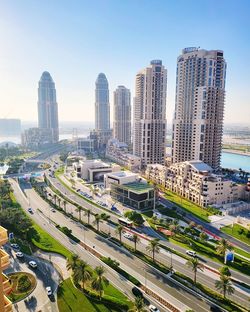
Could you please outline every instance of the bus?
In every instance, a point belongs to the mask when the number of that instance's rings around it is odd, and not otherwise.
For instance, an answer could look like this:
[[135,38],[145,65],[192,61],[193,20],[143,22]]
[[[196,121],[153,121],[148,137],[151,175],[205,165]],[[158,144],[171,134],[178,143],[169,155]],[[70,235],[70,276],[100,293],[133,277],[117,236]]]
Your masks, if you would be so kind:
[[118,220],[119,224],[120,224],[127,227],[132,227],[133,223],[133,222],[123,218],[119,218]]

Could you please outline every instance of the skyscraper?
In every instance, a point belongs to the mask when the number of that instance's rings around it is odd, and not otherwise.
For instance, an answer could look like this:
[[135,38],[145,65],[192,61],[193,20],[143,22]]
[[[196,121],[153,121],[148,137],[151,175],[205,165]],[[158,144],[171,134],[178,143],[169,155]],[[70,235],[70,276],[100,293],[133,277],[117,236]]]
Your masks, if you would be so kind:
[[223,52],[219,50],[215,50],[209,51],[196,48],[186,48],[178,58],[177,63],[176,94],[175,111],[173,123],[172,152],[173,163],[191,160],[202,160],[216,170],[220,165],[220,160],[222,143],[225,87],[226,67],[226,63],[223,56]]
[[129,147],[131,144],[131,109],[130,94],[130,90],[126,88],[123,86],[118,86],[116,90],[114,92],[114,112],[113,131],[113,135],[118,141],[126,143]]
[[49,72],[45,71],[42,75],[39,82],[38,95],[38,124],[39,128],[46,129],[51,129],[52,133],[53,142],[57,142],[59,140],[58,117],[58,107],[56,99],[56,93],[55,84]]
[[136,87],[134,103],[134,118],[133,141],[133,153],[137,156],[141,157],[144,165],[157,163],[164,164],[165,160],[166,122],[166,100],[167,78],[167,71],[162,64],[162,60],[152,60],[150,66],[140,71],[136,76]]
[[95,129],[98,131],[109,130],[110,128],[110,113],[109,94],[109,90],[108,81],[104,73],[100,73],[97,78],[96,82],[95,97]]

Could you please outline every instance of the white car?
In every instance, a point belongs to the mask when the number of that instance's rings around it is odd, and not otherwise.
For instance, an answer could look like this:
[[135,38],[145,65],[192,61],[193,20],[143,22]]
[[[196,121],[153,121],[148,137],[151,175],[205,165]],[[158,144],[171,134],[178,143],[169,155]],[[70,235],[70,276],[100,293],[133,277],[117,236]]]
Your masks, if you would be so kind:
[[158,308],[153,305],[149,305],[149,308],[150,312],[160,312]]
[[132,239],[133,237],[133,235],[129,233],[125,232],[124,234],[123,232],[123,237],[128,239]]
[[29,266],[31,266],[33,268],[37,268],[37,263],[36,262],[32,260],[33,261],[29,261]]
[[47,288],[46,286],[46,291],[48,296],[51,296],[53,294],[52,291],[51,287],[49,285]]
[[19,245],[15,243],[13,243],[12,242],[11,247],[15,249],[20,249]]
[[196,252],[191,250],[187,250],[186,253],[186,254],[190,256],[195,257],[197,256]]
[[19,252],[16,253],[16,257],[19,258],[23,258],[24,257],[23,253],[19,251]]

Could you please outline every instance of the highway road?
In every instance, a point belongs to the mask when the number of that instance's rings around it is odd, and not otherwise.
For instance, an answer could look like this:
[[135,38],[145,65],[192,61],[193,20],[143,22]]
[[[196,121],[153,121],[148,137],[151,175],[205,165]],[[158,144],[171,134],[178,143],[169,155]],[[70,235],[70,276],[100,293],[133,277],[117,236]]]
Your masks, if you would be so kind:
[[[114,285],[119,289],[132,300],[134,300],[131,290],[133,286],[130,282],[127,281],[115,271],[106,265],[78,244],[72,241],[55,227],[53,223],[56,221],[62,224],[65,220],[65,226],[72,228],[77,228],[80,233],[79,238],[82,239],[83,233],[82,226],[77,223],[71,222],[73,221],[59,213],[53,214],[49,220],[49,216],[50,206],[46,202],[39,197],[33,189],[30,188],[25,190],[25,192],[28,196],[30,198],[30,202],[35,213],[29,216],[46,231],[52,236],[63,244],[67,248],[72,252],[79,255],[82,259],[88,262],[92,267],[97,266],[101,264],[106,268],[106,276],[110,281]],[[11,182],[17,200],[22,206],[26,211],[29,207],[29,201],[25,197],[16,183],[12,179]],[[145,296],[149,301],[160,309],[160,311],[168,311],[168,309],[162,306],[152,298],[146,295]],[[93,243],[91,240],[90,245],[91,247]],[[97,238],[94,242],[99,242]],[[187,307],[183,303],[182,306]],[[203,311],[208,311],[206,310],[200,310]],[[45,213],[41,213],[41,211]],[[96,245],[96,249],[98,250]]]

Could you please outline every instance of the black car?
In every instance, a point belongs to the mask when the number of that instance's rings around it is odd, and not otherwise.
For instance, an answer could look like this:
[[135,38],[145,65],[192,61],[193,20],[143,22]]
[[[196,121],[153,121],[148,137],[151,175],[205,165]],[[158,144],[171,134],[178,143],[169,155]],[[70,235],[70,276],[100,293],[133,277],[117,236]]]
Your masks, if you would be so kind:
[[210,311],[215,312],[221,312],[224,310],[222,310],[217,306],[211,306],[210,309]]
[[137,288],[138,287],[133,287],[132,290],[132,294],[133,292],[134,296],[142,298],[143,297],[143,293],[141,292],[142,291]]

